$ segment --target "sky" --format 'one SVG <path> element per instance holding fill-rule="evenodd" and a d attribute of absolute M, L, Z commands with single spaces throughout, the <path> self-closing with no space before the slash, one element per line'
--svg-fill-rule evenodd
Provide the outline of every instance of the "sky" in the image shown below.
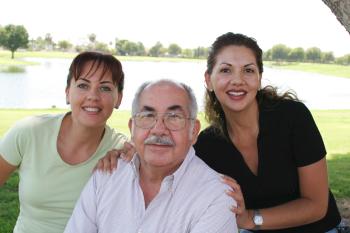
<path fill-rule="evenodd" d="M 44 37 L 49 32 L 55 41 L 68 40 L 76 44 L 87 43 L 89 34 L 94 33 L 97 40 L 107 43 L 114 42 L 116 38 L 142 42 L 148 48 L 152 47 L 158 40 L 165 46 L 175 42 L 183 48 L 194 48 L 200 46 L 209 47 L 216 37 L 229 31 L 245 34 L 256 39 L 261 48 L 265 51 L 277 44 L 282 43 L 292 48 L 299 47 L 307 48 L 316 46 L 324 52 L 332 51 L 336 57 L 346 54 L 350 54 L 350 35 L 332 13 L 330 9 L 320 0 L 171 0 L 101 0 L 97 1 L 91 0 L 0 0 L 0 25 L 14 24 L 25 26 L 31 38 Z"/>

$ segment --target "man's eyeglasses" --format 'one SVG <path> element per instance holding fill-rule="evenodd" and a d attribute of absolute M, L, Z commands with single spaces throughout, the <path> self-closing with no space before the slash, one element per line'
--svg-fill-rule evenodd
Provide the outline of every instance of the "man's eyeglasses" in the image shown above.
<path fill-rule="evenodd" d="M 174 131 L 180 130 L 184 128 L 186 124 L 186 120 L 195 120 L 191 118 L 187 118 L 184 114 L 176 112 L 168 112 L 161 114 L 155 112 L 147 111 L 136 113 L 133 117 L 136 126 L 145 129 L 149 129 L 153 128 L 156 124 L 157 120 L 158 120 L 160 116 L 160 114 L 164 124 L 169 130 Z"/>

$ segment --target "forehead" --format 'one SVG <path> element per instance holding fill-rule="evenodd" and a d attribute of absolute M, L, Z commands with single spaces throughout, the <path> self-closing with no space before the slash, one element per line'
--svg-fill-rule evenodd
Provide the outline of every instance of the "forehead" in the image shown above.
<path fill-rule="evenodd" d="M 158 84 L 154 84 L 146 87 L 143 91 L 140 96 L 139 106 L 140 110 L 147 108 L 151 108 L 155 111 L 159 112 L 163 112 L 176 109 L 180 110 L 186 113 L 188 112 L 189 100 L 187 93 L 182 87 L 171 83 L 162 83 Z"/>
<path fill-rule="evenodd" d="M 240 63 L 245 64 L 252 63 L 256 64 L 256 58 L 254 53 L 251 49 L 244 46 L 241 46 L 232 45 L 224 47 L 218 54 L 217 53 L 216 60 L 217 64 L 219 65 L 224 62 L 231 63 Z"/>
<path fill-rule="evenodd" d="M 112 80 L 112 76 L 111 72 L 107 69 L 106 68 L 105 64 L 102 62 L 98 64 L 96 61 L 95 63 L 92 61 L 87 61 L 81 68 L 81 72 L 79 73 L 77 73 L 77 75 L 76 79 L 80 79 L 84 78 L 84 79 L 100 81 Z"/>

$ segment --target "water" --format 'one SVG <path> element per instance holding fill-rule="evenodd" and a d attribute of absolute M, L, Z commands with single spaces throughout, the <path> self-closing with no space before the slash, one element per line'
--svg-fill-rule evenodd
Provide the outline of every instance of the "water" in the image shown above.
<path fill-rule="evenodd" d="M 65 93 L 66 79 L 71 59 L 54 59 L 30 58 L 31 61 L 41 62 L 41 65 L 33 66 L 26 66 L 26 73 L 14 74 L 0 73 L 0 108 L 50 108 L 53 106 L 60 108 L 67 108 L 65 101 Z M 316 74 L 292 71 L 273 69 L 266 67 L 263 76 L 263 85 L 269 84 L 280 87 L 283 90 L 293 89 L 310 109 L 350 109 L 350 79 L 333 77 Z M 122 61 L 125 74 L 125 89 L 123 95 L 123 100 L 120 108 L 129 110 L 134 93 L 141 83 L 147 80 L 155 80 L 161 78 L 165 78 L 174 79 L 185 83 L 191 86 L 194 91 L 201 109 L 203 105 L 203 94 L 205 89 L 204 80 L 205 62 L 182 62 Z"/>

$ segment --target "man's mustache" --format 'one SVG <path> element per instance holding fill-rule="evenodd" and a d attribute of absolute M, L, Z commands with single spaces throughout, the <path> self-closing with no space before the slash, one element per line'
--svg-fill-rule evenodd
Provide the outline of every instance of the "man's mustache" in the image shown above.
<path fill-rule="evenodd" d="M 154 144 L 159 145 L 174 146 L 175 144 L 171 138 L 164 136 L 160 136 L 152 135 L 145 139 L 144 143 L 145 145 Z"/>

